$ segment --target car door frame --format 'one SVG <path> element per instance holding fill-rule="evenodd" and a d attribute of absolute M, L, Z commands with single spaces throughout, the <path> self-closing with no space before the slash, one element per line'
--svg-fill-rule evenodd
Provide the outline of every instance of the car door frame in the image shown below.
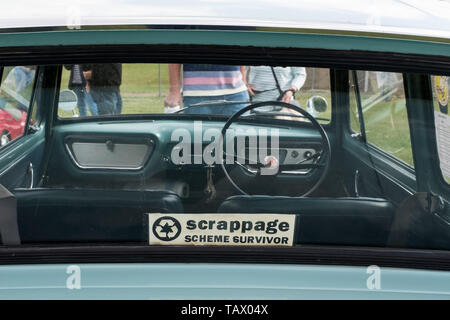
<path fill-rule="evenodd" d="M 346 185 L 348 192 L 353 196 L 363 196 L 380 197 L 388 199 L 398 206 L 404 198 L 412 194 L 417 190 L 417 183 L 415 173 L 415 169 L 376 146 L 370 143 L 365 143 L 365 133 L 358 134 L 354 132 L 350 125 L 350 90 L 352 90 L 350 83 L 349 70 L 345 70 L 340 74 L 341 80 L 339 83 L 341 84 L 340 92 L 342 92 L 341 103 L 343 111 L 339 113 L 339 118 L 343 157 L 346 167 L 344 168 Z M 407 111 L 410 122 L 410 114 L 407 102 Z M 405 87 L 405 97 L 408 102 L 407 91 Z M 376 185 L 369 182 L 376 181 Z"/>
<path fill-rule="evenodd" d="M 32 188 L 37 185 L 42 173 L 42 162 L 44 158 L 47 138 L 50 134 L 52 115 L 51 111 L 54 105 L 56 96 L 56 84 L 55 67 L 50 67 L 40 66 L 37 70 L 36 80 L 42 77 L 41 87 L 37 88 L 38 80 L 36 82 L 28 112 L 27 121 L 24 130 L 24 134 L 11 142 L 0 149 L 0 183 L 12 192 L 15 188 L 24 187 Z M 30 119 L 35 107 L 37 110 L 36 117 L 39 122 L 37 126 L 30 126 Z M 37 90 L 39 90 L 39 101 L 35 101 Z M 20 63 L 14 64 L 7 63 L 10 65 L 21 65 Z"/>

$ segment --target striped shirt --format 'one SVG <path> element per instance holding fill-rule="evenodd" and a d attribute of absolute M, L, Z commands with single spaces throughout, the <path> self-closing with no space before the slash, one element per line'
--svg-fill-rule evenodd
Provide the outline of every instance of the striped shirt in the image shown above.
<path fill-rule="evenodd" d="M 247 90 L 242 78 L 242 74 L 239 66 L 215 65 L 207 64 L 183 64 L 183 96 L 218 96 L 238 93 Z"/>

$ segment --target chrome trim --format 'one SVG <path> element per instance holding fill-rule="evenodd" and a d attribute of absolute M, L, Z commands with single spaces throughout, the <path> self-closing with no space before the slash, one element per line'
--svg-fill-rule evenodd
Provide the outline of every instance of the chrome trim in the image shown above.
<path fill-rule="evenodd" d="M 358 197 L 359 197 L 359 186 L 358 188 L 359 180 L 359 170 L 357 170 L 355 171 L 354 180 L 354 188 L 355 196 Z"/>
<path fill-rule="evenodd" d="M 286 156 L 283 162 L 283 164 L 297 164 L 304 160 L 306 158 L 303 158 L 303 154 L 308 151 L 313 153 L 317 151 L 313 148 L 287 148 L 281 147 L 283 148 L 278 148 L 278 154 L 279 156 L 281 150 L 287 151 L 286 152 Z M 280 171 L 279 174 L 290 174 L 305 175 L 312 171 L 312 169 L 300 169 L 298 170 Z M 294 151 L 295 151 L 299 153 L 299 158 L 297 162 L 287 161 L 287 156 L 293 152 Z M 245 164 L 245 165 L 238 163 L 241 167 L 245 168 L 249 173 L 256 174 L 258 170 L 255 170 L 249 167 L 249 165 Z M 308 163 L 314 163 L 314 160 L 309 160 L 307 161 L 312 161 Z M 256 148 L 247 148 L 250 149 L 258 149 Z M 318 158 L 317 160 L 317 161 L 321 158 Z"/>
<path fill-rule="evenodd" d="M 30 179 L 30 184 L 28 188 L 29 189 L 33 189 L 34 181 L 34 174 L 33 165 L 30 161 L 30 163 L 28 167 L 28 174 L 29 174 L 31 178 Z"/>
<path fill-rule="evenodd" d="M 301 169 L 303 170 L 293 171 L 281 171 L 277 174 L 290 174 L 301 175 L 305 175 L 309 173 L 312 169 Z M 257 172 L 257 170 L 254 170 L 250 168 L 239 163 L 238 163 L 241 167 L 245 168 L 248 172 L 254 174 L 254 176 Z"/>

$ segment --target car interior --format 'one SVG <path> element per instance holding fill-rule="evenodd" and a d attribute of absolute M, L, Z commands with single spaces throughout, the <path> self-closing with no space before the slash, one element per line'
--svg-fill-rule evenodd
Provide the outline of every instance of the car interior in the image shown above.
<path fill-rule="evenodd" d="M 298 219 L 295 235 L 295 244 L 417 248 L 449 248 L 450 237 L 449 213 L 440 171 L 434 134 L 432 93 L 430 75 L 374 70 L 352 70 L 321 66 L 307 67 L 309 88 L 299 91 L 299 105 L 274 102 L 260 104 L 249 102 L 247 107 L 232 116 L 178 113 L 140 111 L 107 116 L 78 116 L 75 111 L 64 111 L 62 91 L 66 90 L 68 71 L 61 65 L 39 65 L 36 70 L 28 118 L 22 136 L 0 148 L 0 183 L 6 190 L 0 200 L 1 215 L 16 218 L 20 244 L 85 243 L 135 243 L 145 245 L 148 241 L 147 213 L 246 213 L 250 214 L 277 213 L 296 215 Z M 251 145 L 262 132 L 278 136 L 277 144 L 270 142 L 270 156 L 277 155 L 278 169 L 275 174 L 262 175 L 262 169 L 270 169 L 270 165 L 261 161 L 260 139 L 254 151 Z M 199 159 L 208 155 L 215 157 L 224 144 L 212 150 L 211 143 L 218 140 L 244 141 L 245 148 L 232 147 L 231 162 L 208 164 Z M 146 93 L 137 93 L 132 98 L 125 87 L 125 72 L 120 90 L 125 105 L 148 103 Z M 325 74 L 325 88 L 313 89 L 312 71 Z M 273 106 L 293 110 L 294 115 L 278 111 L 253 112 L 264 106 Z M 180 138 L 186 131 L 191 138 L 188 155 Z M 14 242 L 1 225 L 0 232 L 4 246 Z M 326 111 L 314 106 L 317 95 L 326 101 Z M 397 141 L 391 132 L 405 138 L 401 146 L 391 145 L 391 141 Z M 246 163 L 252 154 L 257 155 L 255 162 Z M 174 161 L 174 153 L 184 161 Z M 315 116 L 312 111 L 323 110 Z M 232 129 L 234 136 L 227 140 Z"/>

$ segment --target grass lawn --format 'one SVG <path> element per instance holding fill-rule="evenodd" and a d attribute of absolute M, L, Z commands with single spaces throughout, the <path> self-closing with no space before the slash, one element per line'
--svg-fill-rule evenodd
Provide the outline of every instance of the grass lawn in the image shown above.
<path fill-rule="evenodd" d="M 412 166 L 413 166 L 413 160 L 408 119 L 407 117 L 406 104 L 404 98 L 392 98 L 391 100 L 379 102 L 363 114 L 366 133 L 367 141 L 375 145 L 386 152 Z M 360 127 L 357 115 L 356 99 L 351 94 L 350 99 L 351 117 L 350 115 L 351 127 L 355 132 L 360 132 Z"/>

